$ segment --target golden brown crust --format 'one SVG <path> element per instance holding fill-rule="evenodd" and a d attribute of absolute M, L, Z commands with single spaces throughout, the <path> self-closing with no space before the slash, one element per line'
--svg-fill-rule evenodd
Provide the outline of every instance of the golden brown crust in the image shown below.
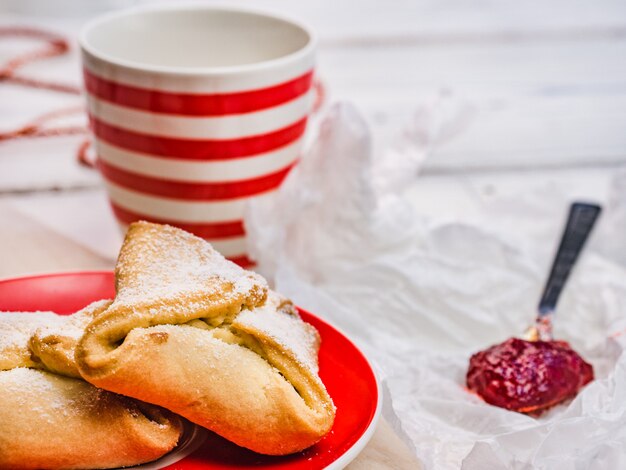
<path fill-rule="evenodd" d="M 234 316 L 244 307 L 252 308 L 264 303 L 267 293 L 266 283 L 260 276 L 243 270 L 225 259 L 203 240 L 176 228 L 144 222 L 131 224 L 120 252 L 116 269 L 116 282 L 117 294 L 112 306 L 91 323 L 82 342 L 84 350 L 89 350 L 89 355 L 80 355 L 82 368 L 92 376 L 105 373 L 115 360 L 110 354 L 133 328 L 144 328 L 161 324 L 182 324 L 202 317 L 218 324 Z"/>
<path fill-rule="evenodd" d="M 60 316 L 50 313 L 0 313 L 0 337 L 5 338 L 4 347 L 0 348 L 0 363 L 6 366 L 0 372 L 0 468 L 15 469 L 38 469 L 108 468 L 134 465 L 157 459 L 175 446 L 183 430 L 180 418 L 165 410 L 96 388 L 82 379 L 70 378 L 78 373 L 73 354 L 77 340 L 87 322 L 109 306 L 110 301 L 95 303 L 71 316 Z"/>
<path fill-rule="evenodd" d="M 76 359 L 83 377 L 97 386 L 165 407 L 243 446 L 261 453 L 282 455 L 302 450 L 320 440 L 332 427 L 335 411 L 332 401 L 317 374 L 318 332 L 302 321 L 289 301 L 271 292 L 268 297 L 264 279 L 227 262 L 205 242 L 177 229 L 153 224 L 141 223 L 131 225 L 116 269 L 118 294 L 110 308 L 89 325 L 76 350 Z"/>
<path fill-rule="evenodd" d="M 57 322 L 59 317 L 55 314 L 51 312 L 0 312 L 0 371 L 5 370 L 9 370 L 18 367 L 24 367 L 41 368 L 42 364 L 33 357 L 31 351 L 28 347 L 28 341 L 34 330 L 39 327 L 52 323 Z"/>
<path fill-rule="evenodd" d="M 111 304 L 110 299 L 93 303 L 82 310 L 64 318 L 63 327 L 54 328 L 49 327 L 37 328 L 28 341 L 32 359 L 38 366 L 51 372 L 69 377 L 82 378 L 79 372 L 74 358 L 76 345 L 86 326 L 98 315 L 105 311 Z"/>
<path fill-rule="evenodd" d="M 39 370 L 23 368 L 0 372 L 0 468 L 13 469 L 59 469 L 114 468 L 152 461 L 170 451 L 177 443 L 182 427 L 180 419 L 153 406 L 146 412 L 141 411 L 144 405 L 118 395 L 98 389 L 80 379 L 74 379 Z"/>

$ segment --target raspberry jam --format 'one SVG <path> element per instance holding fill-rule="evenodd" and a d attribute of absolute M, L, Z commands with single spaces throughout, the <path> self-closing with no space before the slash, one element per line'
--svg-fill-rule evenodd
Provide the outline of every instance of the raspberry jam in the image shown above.
<path fill-rule="evenodd" d="M 504 342 L 474 354 L 470 360 L 470 364 L 466 379 L 468 388 L 481 396 L 487 403 L 507 409 L 525 413 L 537 413 L 557 404 L 565 399 L 575 396 L 582 387 L 594 378 L 592 366 L 586 362 L 565 341 L 528 341 L 516 338 L 511 338 Z"/>

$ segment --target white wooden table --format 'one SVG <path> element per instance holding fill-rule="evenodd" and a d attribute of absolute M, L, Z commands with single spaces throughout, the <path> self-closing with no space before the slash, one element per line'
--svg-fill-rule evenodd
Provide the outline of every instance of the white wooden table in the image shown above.
<path fill-rule="evenodd" d="M 612 174 L 626 162 L 626 3 L 620 0 L 590 2 L 578 0 L 512 2 L 445 0 L 398 0 L 394 2 L 363 0 L 289 2 L 285 0 L 258 0 L 233 3 L 279 11 L 306 20 L 320 35 L 319 72 L 332 100 L 349 100 L 356 104 L 371 124 L 377 144 L 381 148 L 393 141 L 416 113 L 423 113 L 424 105 L 444 99 L 458 110 L 459 118 L 448 135 L 435 143 L 423 171 L 408 193 L 421 213 L 435 217 L 480 218 L 488 221 L 488 210 L 496 200 L 551 189 L 551 194 L 606 201 Z M 121 240 L 97 175 L 76 165 L 74 154 L 81 137 L 0 142 L 0 277 L 42 272 L 112 267 Z M 0 82 L 0 128 L 11 128 L 50 109 L 80 103 L 80 98 L 30 90 Z M 371 444 L 350 468 L 419 468 L 419 464 L 384 421 Z M 0 24 L 39 24 L 73 35 L 85 18 L 71 18 L 71 13 L 43 16 L 44 7 L 25 16 L 14 13 L 31 2 L 8 2 L 0 8 Z M 74 49 L 69 56 L 27 66 L 24 72 L 74 83 L 80 83 L 77 55 Z M 0 42 L 0 61 L 29 45 Z"/>

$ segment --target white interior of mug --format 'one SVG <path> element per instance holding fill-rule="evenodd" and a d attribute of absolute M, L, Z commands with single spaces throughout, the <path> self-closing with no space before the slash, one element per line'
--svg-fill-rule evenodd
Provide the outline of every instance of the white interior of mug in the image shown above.
<path fill-rule="evenodd" d="M 184 71 L 199 72 L 203 69 L 235 69 L 248 68 L 303 54 L 313 47 L 311 33 L 304 27 L 292 21 L 262 13 L 238 10 L 197 7 L 181 8 L 163 8 L 135 9 L 103 16 L 88 24 L 81 35 L 81 46 L 93 55 L 109 62 L 145 69 L 179 72 Z"/>

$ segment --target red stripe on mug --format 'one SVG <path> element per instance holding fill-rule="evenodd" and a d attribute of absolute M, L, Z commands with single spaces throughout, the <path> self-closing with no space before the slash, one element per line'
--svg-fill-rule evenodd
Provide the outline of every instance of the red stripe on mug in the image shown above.
<path fill-rule="evenodd" d="M 87 91 L 98 98 L 123 106 L 152 112 L 196 116 L 219 116 L 252 112 L 277 106 L 304 95 L 311 87 L 313 71 L 309 71 L 305 74 L 289 81 L 270 87 L 259 89 L 239 92 L 218 94 L 199 94 L 177 93 L 137 87 L 118 83 L 101 78 L 84 68 L 84 78 Z"/>
<path fill-rule="evenodd" d="M 132 190 L 153 195 L 186 200 L 226 200 L 256 195 L 276 188 L 280 185 L 295 163 L 291 163 L 286 167 L 276 172 L 255 178 L 230 182 L 193 183 L 173 181 L 150 177 L 127 171 L 112 165 L 99 158 L 98 167 L 105 178 L 114 183 Z"/>
<path fill-rule="evenodd" d="M 112 202 L 110 202 L 112 209 L 117 219 L 124 224 L 128 225 L 133 222 L 143 220 L 161 224 L 166 224 L 175 226 L 206 239 L 214 239 L 236 237 L 246 235 L 242 220 L 214 223 L 183 223 L 176 221 L 152 217 L 131 211 Z"/>
<path fill-rule="evenodd" d="M 119 128 L 99 120 L 95 116 L 90 115 L 90 121 L 93 132 L 99 138 L 113 145 L 127 150 L 169 158 L 196 160 L 220 160 L 252 156 L 272 151 L 289 144 L 301 137 L 305 130 L 307 118 L 306 117 L 286 127 L 269 133 L 236 139 L 222 140 L 197 140 L 163 137 L 131 131 Z"/>
<path fill-rule="evenodd" d="M 243 268 L 251 268 L 257 265 L 256 264 L 256 263 L 246 256 L 244 254 L 243 256 L 231 257 L 227 257 L 229 260 L 242 267 Z"/>

